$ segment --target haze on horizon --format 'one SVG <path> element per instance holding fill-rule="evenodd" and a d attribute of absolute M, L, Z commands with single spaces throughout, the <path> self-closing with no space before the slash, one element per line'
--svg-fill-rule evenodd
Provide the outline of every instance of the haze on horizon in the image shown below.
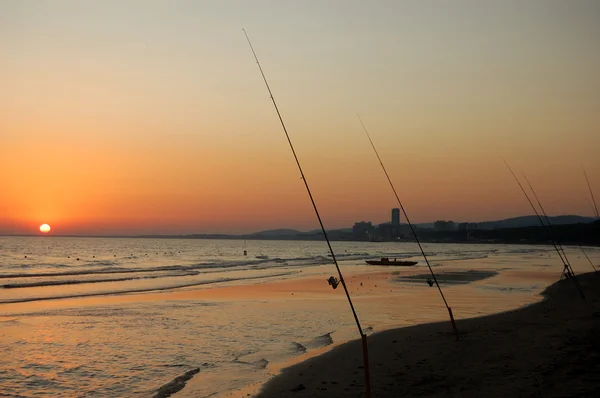
<path fill-rule="evenodd" d="M 549 214 L 593 215 L 581 166 L 585 167 L 598 200 L 600 196 L 600 118 L 600 49 L 600 1 L 421 2 L 417 1 L 201 1 L 6 1 L 0 2 L 0 86 L 0 234 L 35 233 L 41 223 L 51 224 L 53 233 L 97 235 L 126 234 L 242 233 L 275 228 L 315 229 L 319 226 L 242 30 L 250 35 L 288 128 L 327 229 L 346 227 L 359 220 L 387 221 L 390 208 L 398 206 L 355 115 L 360 112 L 413 223 L 447 219 L 475 222 L 531 214 L 530 208 L 499 156 L 529 177 Z"/>

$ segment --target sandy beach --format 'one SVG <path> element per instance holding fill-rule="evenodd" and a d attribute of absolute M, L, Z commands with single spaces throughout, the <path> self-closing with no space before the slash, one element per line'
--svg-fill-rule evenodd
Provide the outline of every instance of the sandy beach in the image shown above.
<path fill-rule="evenodd" d="M 456 342 L 449 322 L 441 322 L 385 331 L 371 335 L 368 340 L 373 397 L 398 397 L 402 396 L 423 397 L 589 397 L 600 396 L 600 354 L 597 336 L 600 329 L 600 311 L 599 296 L 600 276 L 590 273 L 577 276 L 586 295 L 586 301 L 582 300 L 571 281 L 563 280 L 552 285 L 543 292 L 544 300 L 520 309 L 495 315 L 457 321 L 461 341 Z M 287 368 L 264 385 L 257 397 L 365 397 L 365 392 L 362 354 L 360 341 L 356 340 L 340 346 L 324 354 Z"/>

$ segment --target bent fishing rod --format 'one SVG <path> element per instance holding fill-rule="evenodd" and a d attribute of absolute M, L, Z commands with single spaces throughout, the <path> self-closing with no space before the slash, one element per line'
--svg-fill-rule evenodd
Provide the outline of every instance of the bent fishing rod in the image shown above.
<path fill-rule="evenodd" d="M 597 214 L 596 213 L 595 209 L 591 201 L 586 197 L 584 197 L 590 207 L 591 210 L 593 215 Z"/>
<path fill-rule="evenodd" d="M 532 185 L 526 176 L 523 174 L 524 178 L 528 184 L 545 218 L 547 224 L 551 232 L 554 237 L 557 244 L 563 254 L 565 260 L 570 267 L 572 273 L 573 273 L 571 265 L 567 258 L 567 256 L 562 245 L 559 241 L 553 227 L 551 222 L 542 205 Z M 597 272 L 595 267 L 587 255 L 585 251 L 581 245 L 578 245 L 583 253 L 590 263 L 594 271 Z"/>
<path fill-rule="evenodd" d="M 588 186 L 593 203 L 596 217 L 599 219 L 600 219 L 600 213 L 598 212 L 598 208 L 596 204 L 595 198 L 588 178 L 585 169 L 582 164 L 582 169 Z"/>
<path fill-rule="evenodd" d="M 426 255 L 414 228 L 401 201 L 378 152 L 359 114 L 357 116 L 377 157 L 387 179 L 399 205 L 409 226 L 413 236 L 418 245 L 418 246 L 430 272 L 434 282 L 448 311 L 457 342 L 459 339 L 459 334 L 456 326 L 451 307 L 449 305 L 444 295 L 433 270 Z"/>
<path fill-rule="evenodd" d="M 591 260 L 588 256 L 587 254 L 581 245 L 579 245 L 580 248 L 585 257 L 588 261 L 596 273 L 598 271 Z"/>
<path fill-rule="evenodd" d="M 585 300 L 585 296 L 574 274 L 570 265 L 567 261 L 563 256 L 555 241 L 555 239 L 552 233 L 548 233 L 548 231 L 539 213 L 519 180 L 505 159 L 501 157 L 504 163 L 507 167 L 517 183 L 532 208 L 538 219 L 543 229 L 549 236 L 552 244 L 558 254 L 560 259 L 563 264 L 563 273 L 566 273 L 567 276 L 571 276 L 569 279 L 573 280 L 573 283 L 583 299 Z"/>
<path fill-rule="evenodd" d="M 564 261 L 572 270 L 572 268 L 563 247 L 559 241 L 552 225 L 549 218 L 546 213 L 532 185 L 524 173 L 523 177 L 527 183 L 536 200 L 539 207 L 546 221 L 546 224 L 556 245 L 559 249 L 563 255 Z"/>
<path fill-rule="evenodd" d="M 565 262 L 568 266 L 568 269 L 583 299 L 585 300 L 585 297 L 581 288 L 581 287 L 575 277 L 575 274 L 562 245 L 558 239 L 558 237 L 546 212 L 545 211 L 536 193 L 531 184 L 525 175 L 523 174 L 524 178 L 528 184 L 546 220 L 549 229 L 556 244 L 562 252 Z M 595 267 L 592 266 L 595 272 Z M 583 248 L 580 249 L 583 251 Z"/>
<path fill-rule="evenodd" d="M 600 219 L 600 214 L 596 205 L 595 198 L 593 194 L 593 191 L 589 182 L 586 171 L 583 165 L 582 166 L 582 170 L 587 183 L 588 188 L 592 199 L 592 203 L 586 196 L 585 198 L 586 200 L 589 204 L 598 219 Z M 581 245 L 580 244 L 580 248 L 588 261 L 597 273 L 598 272 L 593 263 L 586 253 Z"/>
<path fill-rule="evenodd" d="M 543 221 L 540 215 L 529 196 L 513 171 L 504 158 L 501 157 L 504 163 L 507 167 L 517 183 L 527 200 L 534 212 L 543 229 L 550 238 L 553 246 L 556 250 L 562 263 L 563 263 L 564 267 L 567 267 L 566 262 L 557 246 L 555 245 L 553 237 L 549 234 Z"/>
<path fill-rule="evenodd" d="M 342 285 L 362 340 L 364 367 L 365 376 L 366 394 L 367 398 L 371 397 L 370 375 L 369 368 L 367 344 L 366 336 L 363 331 L 361 325 L 354 307 L 347 287 L 333 250 L 325 228 L 313 197 L 308 183 L 293 145 L 290 137 L 263 70 L 255 51 L 249 38 L 247 33 L 244 28 L 243 30 L 249 45 L 259 69 L 280 122 L 300 173 L 322 231 L 337 271 L 339 276 L 339 281 L 332 277 L 328 279 L 328 282 L 335 290 L 340 282 Z"/>

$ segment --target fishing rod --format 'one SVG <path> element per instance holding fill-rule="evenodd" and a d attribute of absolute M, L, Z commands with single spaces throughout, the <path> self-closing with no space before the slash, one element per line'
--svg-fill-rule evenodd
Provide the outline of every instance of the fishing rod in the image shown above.
<path fill-rule="evenodd" d="M 598 272 L 590 258 L 589 258 L 587 254 L 581 245 L 579 245 L 580 248 L 582 252 L 596 273 L 597 272 Z"/>
<path fill-rule="evenodd" d="M 563 264 L 563 273 L 570 277 L 573 281 L 583 300 L 585 300 L 585 296 L 581 288 L 574 275 L 570 266 L 567 261 L 563 257 L 559 249 L 556 244 L 553 236 L 550 233 L 551 242 Z M 515 179 L 521 190 L 534 211 L 543 229 L 547 233 L 546 227 L 542 219 L 534 205 L 529 196 L 526 192 L 521 183 L 513 171 L 504 158 L 501 158 Z"/>
<path fill-rule="evenodd" d="M 595 213 L 595 209 L 591 201 L 586 197 L 584 197 L 590 207 L 591 210 L 594 215 Z"/>
<path fill-rule="evenodd" d="M 549 235 L 546 230 L 546 226 L 543 221 L 539 213 L 531 200 L 529 196 L 513 171 L 504 158 L 501 158 L 515 179 L 520 188 L 533 210 L 543 228 L 545 232 Z M 551 239 L 552 245 L 556 250 L 564 266 L 566 267 L 566 262 L 561 253 L 556 246 L 553 239 Z"/>
<path fill-rule="evenodd" d="M 525 191 L 525 189 L 521 183 L 504 158 L 501 157 L 502 160 L 515 179 L 515 180 L 521 189 L 521 191 L 526 198 L 538 219 L 544 230 L 547 234 L 546 227 L 544 221 L 533 204 L 533 203 Z M 558 249 L 554 243 L 554 239 L 551 239 L 552 243 L 558 254 L 558 256 L 565 267 L 566 267 L 566 262 L 561 253 Z"/>
<path fill-rule="evenodd" d="M 595 198 L 588 179 L 587 174 L 582 164 L 582 168 L 588 187 L 590 192 L 594 207 L 595 213 L 597 218 L 600 219 L 600 213 L 598 212 L 598 208 L 596 204 Z"/>
<path fill-rule="evenodd" d="M 600 219 L 600 215 L 598 211 L 592 189 L 588 179 L 587 174 L 583 165 L 582 164 L 582 169 L 590 192 L 591 198 L 592 196 L 593 205 L 587 197 L 585 197 L 586 200 L 592 209 L 598 219 Z M 587 254 L 580 245 L 580 247 L 584 255 L 590 264 L 594 269 L 597 273 L 598 272 L 590 258 L 589 258 Z"/>
<path fill-rule="evenodd" d="M 526 176 L 523 173 L 523 176 L 526 181 L 536 200 L 539 207 L 543 214 L 546 221 L 547 225 L 556 244 L 562 253 L 564 259 L 566 264 L 570 267 L 570 263 L 564 250 L 557 237 L 549 218 L 542 205 L 532 185 Z"/>
<path fill-rule="evenodd" d="M 565 260 L 569 267 L 571 274 L 575 276 L 573 269 L 568 259 L 563 247 L 560 243 L 548 216 L 543 207 L 536 193 L 527 177 L 523 173 L 523 176 L 528 184 L 546 220 L 548 226 L 552 234 L 557 245 L 562 252 Z M 587 255 L 581 246 L 579 245 L 580 248 L 586 257 L 587 259 Z M 596 272 L 596 270 L 592 263 L 592 267 Z M 581 290 L 580 286 L 578 290 Z"/>
<path fill-rule="evenodd" d="M 342 285 L 356 323 L 362 341 L 364 368 L 365 378 L 366 394 L 367 398 L 371 398 L 371 391 L 367 341 L 367 337 L 364 333 L 354 307 L 347 287 L 333 250 L 325 228 L 313 197 L 309 186 L 304 174 L 299 160 L 297 156 L 290 137 L 263 70 L 246 31 L 243 29 L 245 35 L 261 74 L 286 137 L 300 173 L 322 231 L 339 276 L 339 280 L 333 277 L 328 278 L 328 282 L 335 290 L 339 283 Z"/>
<path fill-rule="evenodd" d="M 456 326 L 451 307 L 449 306 L 431 266 L 428 259 L 418 238 L 414 228 L 401 201 L 385 167 L 377 150 L 359 114 L 357 114 L 359 120 L 368 138 L 389 183 L 407 222 L 424 259 L 430 272 L 434 282 L 448 311 L 453 328 L 456 336 L 456 340 L 459 341 L 459 334 Z"/>
<path fill-rule="evenodd" d="M 533 193 L 536 200 L 546 220 L 547 224 L 551 231 L 554 236 L 556 237 L 555 233 L 552 225 L 549 218 L 546 213 L 536 193 L 527 177 L 523 173 L 523 176 L 528 184 L 530 188 Z M 579 247 L 583 253 L 586 258 L 590 263 L 590 264 L 596 273 L 597 271 L 595 267 L 587 255 L 585 251 L 582 246 L 578 244 Z M 566 254 L 563 247 L 560 243 L 557 238 L 556 238 L 556 242 L 562 252 L 565 259 L 570 266 L 570 262 L 568 262 Z M 571 270 L 572 272 L 572 265 Z"/>

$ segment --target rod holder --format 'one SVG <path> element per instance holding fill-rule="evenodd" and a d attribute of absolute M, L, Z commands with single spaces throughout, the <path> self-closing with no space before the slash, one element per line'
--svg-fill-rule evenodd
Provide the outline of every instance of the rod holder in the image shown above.
<path fill-rule="evenodd" d="M 365 379 L 366 397 L 370 398 L 372 397 L 371 393 L 371 389 L 370 372 L 369 365 L 368 352 L 367 335 L 361 334 L 362 345 L 364 365 L 364 375 Z"/>
<path fill-rule="evenodd" d="M 456 338 L 456 342 L 460 340 L 458 330 L 453 316 L 452 309 L 449 307 L 447 307 L 451 321 L 453 329 L 455 333 Z"/>

